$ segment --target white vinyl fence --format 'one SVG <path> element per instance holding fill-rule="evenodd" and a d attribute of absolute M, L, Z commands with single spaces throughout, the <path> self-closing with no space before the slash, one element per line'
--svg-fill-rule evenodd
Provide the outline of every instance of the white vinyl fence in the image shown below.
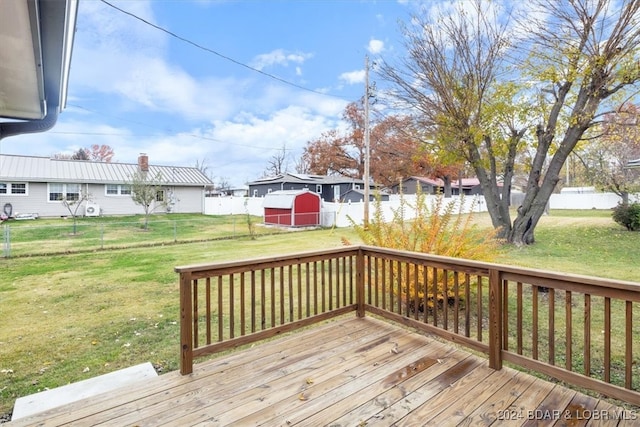
<path fill-rule="evenodd" d="M 549 202 L 549 209 L 610 209 L 614 207 L 621 201 L 620 197 L 612 193 L 564 193 L 552 195 Z M 205 198 L 205 208 L 204 213 L 208 215 L 247 215 L 264 216 L 263 197 L 215 197 L 213 198 Z M 352 225 L 352 221 L 362 225 L 364 216 L 364 202 L 335 203 L 323 201 L 321 209 L 321 224 L 325 227 L 348 227 Z M 468 212 L 472 205 L 475 212 L 487 212 L 485 198 L 481 196 L 466 196 L 463 212 Z M 389 201 L 381 202 L 384 219 L 391 219 L 394 212 L 400 208 L 400 195 L 391 195 Z M 415 204 L 415 195 L 404 195 L 405 199 L 409 208 Z M 415 214 L 410 208 L 403 214 L 406 219 L 414 218 Z M 371 202 L 369 218 L 373 218 L 375 214 L 376 204 Z M 518 198 L 519 194 L 515 193 L 512 196 L 512 205 L 516 205 L 523 196 Z M 451 203 L 459 203 L 459 198 L 455 196 L 447 200 Z M 630 201 L 640 201 L 640 195 L 630 196 Z M 437 196 L 427 196 L 429 207 Z"/>
<path fill-rule="evenodd" d="M 240 197 L 222 197 L 218 198 L 205 198 L 205 215 L 225 215 L 248 214 L 258 216 L 264 216 L 263 198 L 255 197 L 244 198 Z M 323 201 L 321 208 L 321 226 L 326 227 L 349 227 L 353 223 L 362 224 L 364 216 L 364 202 L 333 203 Z M 392 219 L 395 212 L 399 210 L 401 203 L 399 196 L 391 196 L 389 201 L 381 202 L 380 205 L 383 210 L 382 214 L 385 219 Z M 473 196 L 464 197 L 465 205 L 462 212 L 468 212 L 472 207 L 476 212 L 486 211 L 486 205 L 483 197 Z M 412 195 L 404 195 L 406 207 L 403 218 L 410 219 L 415 217 L 415 210 L 411 209 L 415 204 L 416 197 Z M 369 206 L 369 217 L 373 218 L 376 213 L 376 203 L 371 202 Z M 427 196 L 427 205 L 431 207 L 437 196 Z M 453 197 L 449 199 L 445 199 L 445 203 L 459 203 L 459 197 Z"/>

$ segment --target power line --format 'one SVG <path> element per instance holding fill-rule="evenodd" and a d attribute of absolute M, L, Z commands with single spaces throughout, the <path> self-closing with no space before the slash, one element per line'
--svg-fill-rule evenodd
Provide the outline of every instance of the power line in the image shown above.
<path fill-rule="evenodd" d="M 297 84 L 277 76 L 258 69 L 225 55 L 191 40 L 181 36 L 167 29 L 152 23 L 132 13 L 122 9 L 112 4 L 105 0 L 100 0 L 105 4 L 122 13 L 130 16 L 185 43 L 189 44 L 199 49 L 215 55 L 242 67 L 246 68 L 252 71 L 290 86 L 316 94 L 343 99 L 347 99 L 347 98 L 311 89 Z"/>
<path fill-rule="evenodd" d="M 60 131 L 52 130 L 48 133 L 58 134 L 75 135 L 112 136 L 129 137 L 157 137 L 160 135 L 154 134 L 135 134 L 112 132 L 102 132 Z M 274 150 L 274 147 L 263 147 L 245 144 L 233 143 L 227 143 L 221 140 L 191 133 L 185 133 L 177 132 L 179 135 L 209 141 L 223 143 L 230 145 L 268 151 Z M 156 126 L 111 115 L 107 115 L 76 104 L 66 104 L 69 106 L 80 109 L 85 111 L 103 116 L 107 116 L 117 120 L 132 123 L 153 129 L 157 129 Z M 284 150 L 290 151 L 294 151 L 294 149 L 284 148 Z M 283 148 L 278 148 L 279 150 Z"/>

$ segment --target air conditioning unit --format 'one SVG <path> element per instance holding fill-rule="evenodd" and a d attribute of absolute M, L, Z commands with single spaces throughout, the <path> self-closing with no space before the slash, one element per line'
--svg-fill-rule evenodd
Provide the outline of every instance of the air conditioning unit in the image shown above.
<path fill-rule="evenodd" d="M 86 203 L 85 208 L 85 216 L 90 217 L 96 217 L 100 215 L 100 207 L 98 204 L 92 203 Z"/>

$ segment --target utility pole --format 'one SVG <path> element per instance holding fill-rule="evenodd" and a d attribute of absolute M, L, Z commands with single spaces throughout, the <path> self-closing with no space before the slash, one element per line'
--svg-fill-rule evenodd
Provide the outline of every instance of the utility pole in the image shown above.
<path fill-rule="evenodd" d="M 369 59 L 367 55 L 365 55 L 365 83 L 364 106 L 364 138 L 365 148 L 364 171 L 364 175 L 363 179 L 364 183 L 364 219 L 363 224 L 365 229 L 368 229 L 369 225 L 369 214 L 370 192 L 370 184 L 369 186 L 370 178 L 370 140 L 369 117 Z"/>

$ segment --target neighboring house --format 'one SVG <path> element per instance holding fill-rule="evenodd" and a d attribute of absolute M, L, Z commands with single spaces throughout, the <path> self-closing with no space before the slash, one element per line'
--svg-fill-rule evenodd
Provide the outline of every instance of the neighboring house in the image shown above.
<path fill-rule="evenodd" d="M 361 202 L 365 200 L 364 190 L 358 189 L 350 189 L 340 197 L 342 202 Z M 382 201 L 389 201 L 389 194 L 376 190 L 372 190 L 369 195 L 369 200 L 374 201 L 378 199 L 378 198 Z"/>
<path fill-rule="evenodd" d="M 401 192 L 404 194 L 416 194 L 418 186 L 423 194 L 444 194 L 444 181 L 440 179 L 436 179 L 424 177 L 413 176 L 403 180 L 400 184 L 397 184 L 391 187 L 393 193 L 397 194 Z M 460 188 L 462 188 L 462 193 L 466 195 L 482 195 L 483 193 L 479 180 L 476 178 L 463 178 L 460 180 L 452 180 L 451 185 L 452 195 L 460 195 Z"/>
<path fill-rule="evenodd" d="M 441 191 L 444 185 L 443 181 L 439 179 L 435 179 L 424 177 L 412 176 L 404 179 L 402 182 L 391 187 L 391 191 L 395 194 L 416 194 L 419 187 L 422 194 L 436 194 Z"/>
<path fill-rule="evenodd" d="M 0 155 L 0 210 L 10 203 L 13 215 L 22 214 L 36 214 L 41 217 L 68 216 L 70 211 L 62 204 L 62 199 L 77 200 L 81 198 L 81 194 L 89 194 L 89 201 L 77 210 L 79 215 L 110 215 L 139 214 L 143 213 L 143 208 L 133 202 L 129 183 L 137 170 L 147 168 L 150 177 L 154 177 L 159 173 L 162 178 L 162 191 L 157 195 L 158 201 L 166 201 L 166 207 L 155 212 L 192 213 L 203 213 L 205 188 L 214 184 L 195 167 L 160 166 L 149 165 L 147 155 L 140 155 L 138 164 L 97 162 L 70 160 L 60 160 L 43 157 Z"/>
<path fill-rule="evenodd" d="M 343 200 L 343 195 L 351 190 L 355 190 L 364 189 L 364 181 L 361 179 L 350 178 L 341 176 L 332 176 L 303 174 L 286 173 L 275 176 L 261 179 L 248 183 L 250 197 L 262 197 L 274 191 L 285 190 L 302 190 L 307 189 L 320 195 L 322 200 L 329 202 L 339 201 Z M 371 183 L 370 188 L 372 194 L 375 190 L 376 186 Z"/>

